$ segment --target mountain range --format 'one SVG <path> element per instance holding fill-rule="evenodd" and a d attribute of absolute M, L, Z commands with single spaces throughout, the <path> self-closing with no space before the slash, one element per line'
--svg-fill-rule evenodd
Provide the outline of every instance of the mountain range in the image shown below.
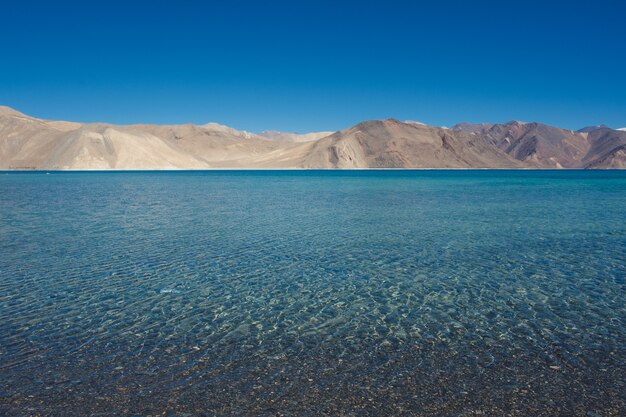
<path fill-rule="evenodd" d="M 338 132 L 318 132 L 303 134 L 269 131 L 256 134 L 213 123 L 202 125 L 187 124 L 171 125 L 84 123 L 44 120 L 27 116 L 8 107 L 0 107 L 0 169 L 7 170 L 204 169 L 275 169 L 444 168 L 515 168 L 556 169 L 564 168 L 603 169 L 626 169 L 626 130 L 609 128 L 605 126 L 591 126 L 575 131 L 541 124 L 515 121 L 501 124 L 486 124 L 460 123 L 450 128 L 429 126 L 418 122 L 391 119 L 366 121 Z"/>

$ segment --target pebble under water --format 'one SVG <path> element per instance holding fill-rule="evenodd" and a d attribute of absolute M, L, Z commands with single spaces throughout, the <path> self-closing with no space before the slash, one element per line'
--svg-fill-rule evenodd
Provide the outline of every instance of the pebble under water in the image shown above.
<path fill-rule="evenodd" d="M 240 416 L 626 416 L 626 171 L 221 171 L 211 172 L 0 173 L 0 415 L 7 416 Z"/>

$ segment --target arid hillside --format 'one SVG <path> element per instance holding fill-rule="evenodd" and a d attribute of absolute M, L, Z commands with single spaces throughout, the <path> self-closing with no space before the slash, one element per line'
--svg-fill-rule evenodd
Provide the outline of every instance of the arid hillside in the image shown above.
<path fill-rule="evenodd" d="M 537 123 L 474 124 L 462 122 L 451 129 L 429 126 L 414 122 L 403 122 L 393 119 L 367 121 L 337 132 L 316 132 L 303 134 L 269 131 L 256 134 L 213 123 L 202 125 L 153 125 L 141 124 L 120 126 L 104 123 L 80 123 L 43 120 L 27 116 L 7 107 L 0 107 L 0 169 L 8 170 L 157 169 L 302 169 L 417 168 L 626 168 L 626 132 L 603 127 L 587 128 L 577 132 Z"/>

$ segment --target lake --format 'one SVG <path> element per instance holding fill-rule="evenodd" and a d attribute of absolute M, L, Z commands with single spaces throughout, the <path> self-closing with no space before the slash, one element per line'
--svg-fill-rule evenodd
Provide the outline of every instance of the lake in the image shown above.
<path fill-rule="evenodd" d="M 614 416 L 626 414 L 626 171 L 186 171 L 180 172 L 0 172 L 0 414 L 10 416 L 162 415 L 175 416 L 218 415 L 275 416 L 366 415 L 473 416 Z"/>

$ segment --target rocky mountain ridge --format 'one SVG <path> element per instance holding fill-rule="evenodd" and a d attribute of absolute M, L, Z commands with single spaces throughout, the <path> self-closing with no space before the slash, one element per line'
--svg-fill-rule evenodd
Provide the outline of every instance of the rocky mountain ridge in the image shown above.
<path fill-rule="evenodd" d="M 565 168 L 626 169 L 626 131 L 599 126 L 573 131 L 538 123 L 511 122 L 500 124 L 483 124 L 461 123 L 449 129 L 415 122 L 392 119 L 366 121 L 340 131 L 302 134 L 268 131 L 257 134 L 213 123 L 200 126 L 192 124 L 168 125 L 135 124 L 122 126 L 105 123 L 81 123 L 44 120 L 27 116 L 8 107 L 0 107 L 0 169 L 7 170 L 208 169 L 316 169 L 407 168 L 513 168 L 558 169 Z"/>

